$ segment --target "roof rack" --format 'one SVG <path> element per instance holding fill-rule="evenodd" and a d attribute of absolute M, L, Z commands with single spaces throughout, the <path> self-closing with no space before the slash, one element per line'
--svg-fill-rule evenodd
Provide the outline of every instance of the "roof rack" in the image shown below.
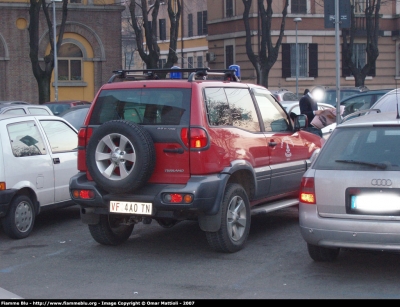
<path fill-rule="evenodd" d="M 124 79 L 125 81 L 132 80 L 132 81 L 139 80 L 159 80 L 161 75 L 171 73 L 190 73 L 190 74 L 187 80 L 191 82 L 196 80 L 196 78 L 200 78 L 206 80 L 208 76 L 222 76 L 224 81 L 240 82 L 240 79 L 237 77 L 234 69 L 214 70 L 209 69 L 211 68 L 191 68 L 183 69 L 172 68 L 168 69 L 154 69 L 132 70 L 119 70 L 113 71 L 113 76 L 109 79 L 108 83 L 113 83 L 115 79 Z"/>

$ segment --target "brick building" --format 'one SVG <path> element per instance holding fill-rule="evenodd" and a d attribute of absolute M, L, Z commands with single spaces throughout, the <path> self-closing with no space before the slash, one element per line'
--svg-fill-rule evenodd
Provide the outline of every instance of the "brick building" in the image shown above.
<path fill-rule="evenodd" d="M 75 99 L 91 101 L 100 86 L 107 82 L 113 71 L 121 67 L 121 13 L 124 8 L 117 0 L 69 0 L 67 23 L 61 47 L 58 51 L 58 100 Z M 10 1 L 0 0 L 0 100 L 21 100 L 33 103 L 38 103 L 38 89 L 36 80 L 33 75 L 29 55 L 29 0 L 18 0 Z M 49 53 L 50 47 L 48 37 L 48 28 L 43 14 L 41 11 L 41 23 L 39 29 L 40 44 L 39 51 L 41 62 L 45 55 Z M 61 23 L 61 3 L 56 1 L 56 24 Z M 50 97 L 55 98 L 54 82 L 52 82 Z M 49 10 L 52 18 L 52 4 L 49 0 Z"/>

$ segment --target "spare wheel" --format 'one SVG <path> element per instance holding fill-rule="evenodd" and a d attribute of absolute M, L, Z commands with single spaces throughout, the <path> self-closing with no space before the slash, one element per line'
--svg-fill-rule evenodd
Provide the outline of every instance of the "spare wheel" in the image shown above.
<path fill-rule="evenodd" d="M 111 193 L 124 193 L 131 192 L 146 183 L 153 173 L 156 159 L 154 144 L 150 135 L 143 127 L 132 122 L 121 120 L 117 120 L 107 122 L 97 128 L 94 132 L 89 141 L 87 148 L 86 161 L 88 170 L 95 182 L 105 190 Z"/>

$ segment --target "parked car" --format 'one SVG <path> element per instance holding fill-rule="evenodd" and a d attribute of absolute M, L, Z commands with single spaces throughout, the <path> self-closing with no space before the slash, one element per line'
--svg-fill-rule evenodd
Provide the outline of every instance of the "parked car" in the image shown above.
<path fill-rule="evenodd" d="M 103 85 L 97 94 L 82 127 L 79 132 L 78 165 L 79 173 L 71 178 L 70 191 L 73 199 L 81 208 L 81 221 L 87 225 L 92 236 L 99 244 L 116 245 L 128 240 L 136 223 L 147 224 L 156 221 L 163 227 L 168 228 L 183 220 L 196 220 L 206 235 L 208 243 L 213 250 L 224 252 L 235 252 L 243 248 L 249 234 L 252 214 L 277 210 L 298 204 L 298 195 L 301 178 L 308 166 L 307 162 L 315 150 L 321 147 L 324 140 L 317 135 L 301 130 L 306 122 L 306 115 L 298 115 L 292 123 L 288 115 L 267 89 L 259 85 L 240 83 L 234 70 L 211 70 L 207 68 L 181 70 L 189 74 L 189 78 L 158 80 L 158 73 L 177 72 L 177 69 L 165 70 L 145 70 L 134 81 L 112 82 L 117 79 L 129 78 L 130 71 L 117 71 L 107 84 Z"/>
<path fill-rule="evenodd" d="M 380 90 L 371 90 L 353 95 L 346 98 L 342 100 L 340 104 L 344 106 L 343 116 L 346 116 L 357 111 L 362 110 L 370 109 L 374 103 L 391 90 L 392 89 L 382 89 Z"/>
<path fill-rule="evenodd" d="M 300 113 L 300 109 L 299 102 L 283 102 L 281 103 L 289 115 L 292 113 L 299 115 Z M 332 124 L 327 126 L 321 129 L 323 134 L 323 137 L 326 139 L 335 128 L 336 126 L 336 122 Z M 334 109 L 335 107 L 329 104 L 322 103 L 318 103 L 318 109 L 321 110 L 330 109 Z"/>
<path fill-rule="evenodd" d="M 397 112 L 387 112 L 370 114 L 344 122 L 337 126 L 318 154 L 315 160 L 303 176 L 300 191 L 299 218 L 301 234 L 307 244 L 309 256 L 316 261 L 334 261 L 338 256 L 341 248 L 376 250 L 391 250 L 400 251 L 400 124 L 400 120 Z"/>
<path fill-rule="evenodd" d="M 53 115 L 52 111 L 46 106 L 41 105 L 27 104 L 0 104 L 0 114 L 9 114 L 22 115 L 26 114 L 39 115 Z"/>
<path fill-rule="evenodd" d="M 33 229 L 36 215 L 47 209 L 64 207 L 74 205 L 69 193 L 69 181 L 72 176 L 77 173 L 76 163 L 77 159 L 77 131 L 68 122 L 61 118 L 53 115 L 20 115 L 0 114 L 0 148 L 2 155 L 0 162 L 0 220 L 5 233 L 11 238 L 20 239 L 28 237 Z"/>
<path fill-rule="evenodd" d="M 76 100 L 62 100 L 60 101 L 53 101 L 44 103 L 44 105 L 48 106 L 50 108 L 54 115 L 59 115 L 66 110 L 73 107 L 86 104 L 89 105 L 92 103 L 88 101 Z"/>
<path fill-rule="evenodd" d="M 299 101 L 300 98 L 297 98 L 296 94 L 292 92 L 287 90 L 288 89 L 282 89 L 282 88 L 280 89 L 271 91 L 272 95 L 277 99 L 277 101 L 281 103 L 286 102 L 294 102 Z"/>
<path fill-rule="evenodd" d="M 400 110 L 400 89 L 395 89 L 390 91 L 384 95 L 377 101 L 371 106 L 371 109 L 379 109 L 381 112 L 396 111 L 398 107 Z"/>
<path fill-rule="evenodd" d="M 90 104 L 86 104 L 84 105 L 80 105 L 66 110 L 60 114 L 58 115 L 66 120 L 71 124 L 78 130 L 80 129 L 83 124 L 85 118 L 91 105 Z"/>
<path fill-rule="evenodd" d="M 15 104 L 30 104 L 29 102 L 21 101 L 0 101 L 0 105 L 4 105 Z"/>
<path fill-rule="evenodd" d="M 360 87 L 341 87 L 340 90 L 340 101 L 350 96 L 369 91 L 368 87 L 364 86 Z M 319 102 L 323 103 L 330 104 L 336 107 L 337 106 L 336 95 L 336 88 L 325 88 L 325 92 L 322 98 Z"/>

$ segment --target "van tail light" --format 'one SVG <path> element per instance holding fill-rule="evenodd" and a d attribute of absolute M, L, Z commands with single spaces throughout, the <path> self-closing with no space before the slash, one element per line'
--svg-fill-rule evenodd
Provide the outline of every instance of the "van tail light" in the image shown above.
<path fill-rule="evenodd" d="M 84 127 L 79 130 L 78 135 L 78 150 L 77 165 L 77 169 L 80 171 L 86 172 L 87 171 L 86 162 L 86 148 L 89 140 L 92 135 L 94 129 L 90 128 Z"/>
<path fill-rule="evenodd" d="M 198 128 L 183 128 L 181 131 L 181 138 L 183 142 L 188 148 L 193 149 L 200 149 L 205 148 L 208 144 L 208 138 L 207 134 L 204 129 Z"/>
<path fill-rule="evenodd" d="M 307 177 L 303 177 L 301 183 L 299 197 L 299 201 L 303 203 L 310 204 L 316 204 L 315 185 L 314 178 Z"/>

